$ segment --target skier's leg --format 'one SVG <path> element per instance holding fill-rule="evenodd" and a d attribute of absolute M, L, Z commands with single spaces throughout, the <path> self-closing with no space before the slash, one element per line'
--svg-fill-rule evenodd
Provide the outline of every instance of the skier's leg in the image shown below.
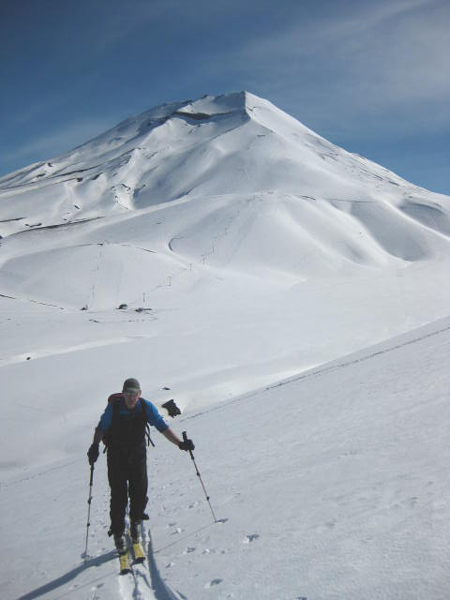
<path fill-rule="evenodd" d="M 126 463 L 123 454 L 116 449 L 110 448 L 108 452 L 108 477 L 111 493 L 110 503 L 111 533 L 119 535 L 123 534 L 125 526 L 125 514 L 127 503 L 127 474 Z"/>
<path fill-rule="evenodd" d="M 140 521 L 143 519 L 144 511 L 146 507 L 148 499 L 147 495 L 148 483 L 146 457 L 146 449 L 145 446 L 143 448 L 139 448 L 135 456 L 130 474 L 129 484 L 130 506 L 130 521 Z"/>

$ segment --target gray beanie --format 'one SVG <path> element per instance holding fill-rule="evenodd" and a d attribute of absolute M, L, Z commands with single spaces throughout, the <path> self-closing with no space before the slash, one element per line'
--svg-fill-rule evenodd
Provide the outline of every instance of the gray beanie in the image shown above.
<path fill-rule="evenodd" d="M 137 393 L 141 390 L 140 384 L 138 380 L 134 378 L 130 378 L 126 379 L 123 385 L 123 392 L 130 391 Z"/>

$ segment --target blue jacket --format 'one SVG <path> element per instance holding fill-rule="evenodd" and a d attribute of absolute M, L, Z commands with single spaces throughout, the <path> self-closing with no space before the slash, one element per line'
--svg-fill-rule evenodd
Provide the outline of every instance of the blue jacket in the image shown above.
<path fill-rule="evenodd" d="M 169 427 L 160 414 L 155 406 L 149 401 L 142 398 L 144 401 L 144 407 L 146 414 L 146 421 L 151 425 L 155 427 L 158 431 L 163 432 Z M 113 414 L 113 403 L 109 402 L 106 408 L 100 419 L 97 429 L 101 430 L 105 434 L 111 426 Z M 131 418 L 131 415 L 136 415 L 141 413 L 141 403 L 138 401 L 133 410 L 128 410 L 123 399 L 120 399 L 120 405 L 119 414 L 127 418 Z"/>

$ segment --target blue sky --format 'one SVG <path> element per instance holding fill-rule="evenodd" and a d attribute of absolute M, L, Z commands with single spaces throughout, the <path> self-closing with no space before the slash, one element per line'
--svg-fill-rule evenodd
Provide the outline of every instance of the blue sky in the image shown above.
<path fill-rule="evenodd" d="M 365 155 L 416 184 L 450 195 L 450 2 L 446 0 L 276 0 L 50 0 L 0 0 L 0 175 L 40 160 L 51 158 L 84 142 L 121 121 L 158 104 L 245 89 L 267 99 L 331 141 L 350 151 Z"/>

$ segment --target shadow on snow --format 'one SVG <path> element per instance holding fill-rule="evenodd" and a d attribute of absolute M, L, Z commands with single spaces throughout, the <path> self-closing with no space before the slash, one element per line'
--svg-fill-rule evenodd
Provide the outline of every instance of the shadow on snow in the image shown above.
<path fill-rule="evenodd" d="M 32 600 L 39 597 L 56 590 L 74 579 L 84 571 L 93 567 L 98 567 L 118 557 L 115 550 L 98 557 L 93 558 L 73 569 L 67 573 L 48 583 L 26 594 L 19 597 L 18 600 Z M 61 597 L 68 595 L 72 592 L 70 590 L 66 593 L 62 593 Z M 92 580 L 85 584 L 88 585 L 92 585 L 96 580 Z M 99 578 L 99 580 L 105 578 L 109 573 Z M 80 587 L 76 589 L 82 589 Z"/>

